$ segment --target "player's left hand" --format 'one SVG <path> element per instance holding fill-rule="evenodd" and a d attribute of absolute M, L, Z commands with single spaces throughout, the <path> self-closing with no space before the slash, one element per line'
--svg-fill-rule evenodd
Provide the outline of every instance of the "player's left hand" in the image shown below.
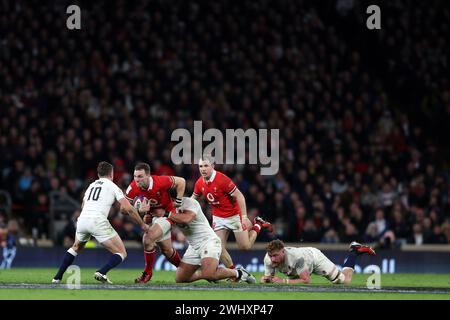
<path fill-rule="evenodd" d="M 173 204 L 175 208 L 181 207 L 182 203 L 183 203 L 183 199 L 181 198 L 176 197 L 173 203 Z"/>
<path fill-rule="evenodd" d="M 147 199 L 145 199 L 142 203 L 138 210 L 139 213 L 142 214 L 146 214 L 150 209 L 150 201 Z"/>
<path fill-rule="evenodd" d="M 273 276 L 271 280 L 272 280 L 273 283 L 284 283 L 284 279 L 282 278 L 278 278 L 280 277 Z"/>

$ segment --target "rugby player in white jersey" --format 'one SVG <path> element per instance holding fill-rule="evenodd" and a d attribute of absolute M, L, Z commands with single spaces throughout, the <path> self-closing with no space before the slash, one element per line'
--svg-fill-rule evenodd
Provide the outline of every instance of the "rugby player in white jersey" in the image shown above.
<path fill-rule="evenodd" d="M 357 257 L 363 254 L 376 255 L 375 251 L 371 248 L 360 244 L 356 242 L 351 242 L 349 254 L 345 260 L 342 271 L 319 250 L 317 248 L 309 247 L 295 248 L 297 247 L 285 247 L 281 240 L 273 240 L 267 245 L 266 249 L 267 253 L 264 259 L 265 272 L 260 281 L 264 283 L 283 283 L 287 284 L 302 283 L 307 284 L 311 282 L 311 273 L 323 276 L 335 284 L 350 284 L 351 282 Z M 289 278 L 280 278 L 274 275 L 278 271 L 284 274 Z"/>
<path fill-rule="evenodd" d="M 112 283 L 106 275 L 108 271 L 115 267 L 125 259 L 127 254 L 122 240 L 107 219 L 109 212 L 113 204 L 118 201 L 121 206 L 121 212 L 130 216 L 136 224 L 140 226 L 144 232 L 148 231 L 149 227 L 140 217 L 136 209 L 128 201 L 119 187 L 112 181 L 114 174 L 113 166 L 107 162 L 100 162 L 97 167 L 97 171 L 99 179 L 89 185 L 83 198 L 82 211 L 78 219 L 74 244 L 67 251 L 57 273 L 52 280 L 53 283 L 59 283 L 68 267 L 72 264 L 75 258 L 92 236 L 108 250 L 112 253 L 109 262 L 95 272 L 94 277 L 98 281 L 103 282 Z"/>
<path fill-rule="evenodd" d="M 176 271 L 176 282 L 181 283 L 191 282 L 203 279 L 210 281 L 217 281 L 223 279 L 236 279 L 250 283 L 255 283 L 256 279 L 248 271 L 241 267 L 234 269 L 224 268 L 218 267 L 222 249 L 220 238 L 215 234 L 203 212 L 200 205 L 197 200 L 183 196 L 183 202 L 181 206 L 177 208 L 175 213 L 166 213 L 167 219 L 171 224 L 177 224 L 186 237 L 187 241 L 189 245 Z M 150 229 L 149 234 L 153 233 Z"/>

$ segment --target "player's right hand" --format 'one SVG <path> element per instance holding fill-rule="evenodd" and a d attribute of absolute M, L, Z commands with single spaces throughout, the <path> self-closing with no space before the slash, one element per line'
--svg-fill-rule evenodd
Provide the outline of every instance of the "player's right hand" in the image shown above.
<path fill-rule="evenodd" d="M 150 214 L 145 214 L 143 218 L 143 221 L 147 224 L 151 223 L 152 221 L 152 215 Z"/>
<path fill-rule="evenodd" d="M 143 229 L 144 233 L 148 232 L 150 230 L 150 226 L 146 224 L 143 226 L 142 227 L 142 231 Z"/>
<path fill-rule="evenodd" d="M 262 276 L 261 279 L 261 283 L 272 283 L 272 276 Z"/>

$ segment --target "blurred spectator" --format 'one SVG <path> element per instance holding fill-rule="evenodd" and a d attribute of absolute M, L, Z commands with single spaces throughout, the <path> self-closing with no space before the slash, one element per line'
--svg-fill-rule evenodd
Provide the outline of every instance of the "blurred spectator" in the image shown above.
<path fill-rule="evenodd" d="M 413 225 L 413 232 L 412 236 L 408 239 L 408 243 L 417 245 L 421 245 L 424 244 L 424 238 L 423 229 L 421 224 L 416 223 L 416 224 Z"/>

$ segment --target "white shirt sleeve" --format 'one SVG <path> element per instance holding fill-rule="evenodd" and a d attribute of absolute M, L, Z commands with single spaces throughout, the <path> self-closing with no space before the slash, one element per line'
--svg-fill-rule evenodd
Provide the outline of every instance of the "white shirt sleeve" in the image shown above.
<path fill-rule="evenodd" d="M 309 270 L 308 269 L 305 263 L 305 259 L 302 257 L 296 259 L 294 267 L 296 271 L 297 275 L 299 275 L 305 271 Z"/>
<path fill-rule="evenodd" d="M 125 197 L 122 190 L 114 183 L 112 182 L 111 184 L 113 191 L 115 195 L 116 200 L 119 201 L 123 198 L 125 198 Z"/>
<path fill-rule="evenodd" d="M 275 270 L 272 265 L 269 257 L 267 253 L 264 258 L 264 265 L 265 269 L 264 274 L 266 276 L 271 276 L 275 275 Z"/>

